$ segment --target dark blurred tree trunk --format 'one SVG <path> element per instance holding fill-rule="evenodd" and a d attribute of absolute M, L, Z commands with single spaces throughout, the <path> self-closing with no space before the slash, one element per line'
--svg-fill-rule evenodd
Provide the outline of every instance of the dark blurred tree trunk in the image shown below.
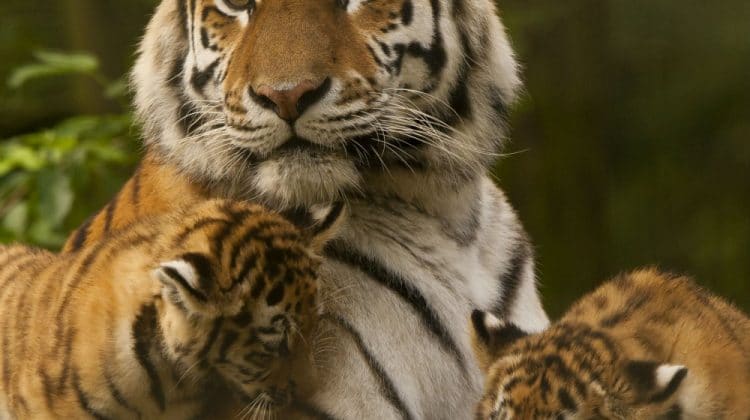
<path fill-rule="evenodd" d="M 102 63 L 107 62 L 108 58 L 97 44 L 97 40 L 106 38 L 102 23 L 102 17 L 96 12 L 96 5 L 102 2 L 91 0 L 64 0 L 64 8 L 66 13 L 69 44 L 74 50 L 92 52 L 97 55 Z M 90 112 L 112 108 L 97 90 L 98 86 L 90 80 L 79 78 L 75 80 L 75 100 L 78 106 Z"/>

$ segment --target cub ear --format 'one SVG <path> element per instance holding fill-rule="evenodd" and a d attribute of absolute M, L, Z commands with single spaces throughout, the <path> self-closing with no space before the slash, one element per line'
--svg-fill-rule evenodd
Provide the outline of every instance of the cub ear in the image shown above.
<path fill-rule="evenodd" d="M 681 365 L 663 364 L 652 361 L 633 360 L 625 363 L 625 374 L 636 391 L 640 400 L 651 403 L 655 403 L 664 402 L 677 393 L 683 381 L 688 373 L 687 367 Z"/>
<path fill-rule="evenodd" d="M 474 310 L 471 315 L 471 319 L 473 330 L 473 344 L 476 355 L 480 363 L 480 368 L 486 370 L 494 360 L 500 357 L 507 349 L 511 345 L 518 340 L 529 335 L 513 323 L 503 321 L 487 311 Z"/>
<path fill-rule="evenodd" d="M 329 205 L 314 206 L 308 210 L 293 209 L 282 214 L 303 231 L 308 240 L 311 247 L 315 253 L 321 254 L 327 243 L 335 237 L 346 219 L 346 208 L 343 202 L 340 202 Z"/>
<path fill-rule="evenodd" d="M 211 268 L 209 260 L 205 256 L 198 254 L 186 254 L 177 259 L 161 263 L 153 272 L 155 276 L 163 285 L 171 302 L 192 312 L 196 312 L 208 304 L 210 290 Z"/>

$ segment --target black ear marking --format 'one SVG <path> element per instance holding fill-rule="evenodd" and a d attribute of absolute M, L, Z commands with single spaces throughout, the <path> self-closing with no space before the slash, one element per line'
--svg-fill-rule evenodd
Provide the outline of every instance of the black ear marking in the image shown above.
<path fill-rule="evenodd" d="M 342 215 L 344 208 L 344 202 L 337 202 L 330 206 L 330 207 L 325 215 L 319 223 L 316 223 L 311 233 L 313 237 L 317 236 L 331 229 L 336 223 Z"/>
<path fill-rule="evenodd" d="M 211 290 L 212 283 L 214 276 L 212 265 L 208 257 L 200 253 L 189 253 L 181 255 L 181 259 L 191 265 L 195 270 L 197 274 L 197 287 L 203 294 Z"/>
<path fill-rule="evenodd" d="M 336 202 L 329 205 L 317 205 L 309 209 L 295 208 L 284 211 L 282 215 L 298 227 L 302 232 L 312 250 L 316 253 L 322 253 L 324 248 L 338 233 L 346 218 L 346 205 L 342 202 Z"/>
<path fill-rule="evenodd" d="M 472 324 L 477 335 L 484 343 L 489 343 L 490 339 L 490 335 L 485 325 L 484 317 L 485 313 L 479 310 L 474 310 L 471 315 Z"/>
<path fill-rule="evenodd" d="M 161 266 L 157 271 L 157 275 L 160 281 L 168 287 L 173 288 L 179 297 L 180 291 L 187 291 L 192 297 L 201 302 L 207 302 L 207 296 L 200 291 L 192 287 L 189 281 L 175 268 L 167 263 Z"/>
<path fill-rule="evenodd" d="M 472 323 L 477 336 L 485 345 L 490 346 L 497 350 L 501 349 L 529 335 L 516 325 L 499 319 L 490 313 L 479 310 L 473 310 L 471 317 Z"/>
<path fill-rule="evenodd" d="M 675 393 L 687 375 L 688 370 L 685 366 L 677 365 L 663 364 L 653 361 L 634 360 L 636 361 L 630 361 L 625 364 L 625 375 L 636 390 L 646 402 L 655 403 L 665 401 Z"/>
<path fill-rule="evenodd" d="M 159 267 L 155 270 L 155 274 L 159 281 L 170 289 L 170 300 L 177 304 L 183 304 L 192 299 L 202 304 L 207 303 L 213 286 L 213 269 L 209 258 L 203 254 L 197 253 L 186 253 L 173 260 L 162 262 Z"/>

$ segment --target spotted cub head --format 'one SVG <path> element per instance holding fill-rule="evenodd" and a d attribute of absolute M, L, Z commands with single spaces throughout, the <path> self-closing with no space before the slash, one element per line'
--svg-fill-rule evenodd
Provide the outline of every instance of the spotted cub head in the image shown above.
<path fill-rule="evenodd" d="M 153 273 L 161 284 L 161 326 L 168 353 L 186 375 L 196 377 L 215 374 L 247 404 L 266 408 L 287 403 L 310 371 L 309 348 L 310 335 L 318 316 L 318 290 L 317 271 L 320 261 L 316 255 L 341 222 L 343 211 L 341 206 L 331 207 L 308 227 L 301 229 L 279 215 L 259 206 L 227 201 L 212 201 L 181 214 L 174 221 L 177 227 L 170 231 Z"/>
<path fill-rule="evenodd" d="M 664 364 L 653 361 L 630 360 L 622 356 L 616 344 L 608 335 L 587 326 L 559 323 L 552 326 L 545 332 L 533 335 L 527 334 L 514 325 L 500 320 L 486 312 L 476 311 L 472 314 L 473 334 L 473 345 L 481 368 L 486 375 L 484 394 L 477 408 L 476 416 L 478 420 L 543 419 L 653 419 L 672 418 L 673 403 L 688 372 L 684 366 Z"/>

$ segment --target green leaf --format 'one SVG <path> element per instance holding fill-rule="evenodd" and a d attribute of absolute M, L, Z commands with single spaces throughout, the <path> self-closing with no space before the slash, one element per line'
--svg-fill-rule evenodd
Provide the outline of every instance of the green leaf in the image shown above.
<path fill-rule="evenodd" d="M 71 210 L 74 199 L 74 193 L 71 184 L 71 179 L 67 174 L 55 169 L 46 169 L 40 172 L 37 181 L 37 186 L 39 194 L 39 199 L 37 211 L 38 216 L 48 221 L 52 227 L 60 226 Z"/>
<path fill-rule="evenodd" d="M 34 222 L 28 230 L 28 238 L 34 243 L 45 247 L 56 248 L 62 245 L 66 238 L 63 234 L 56 230 L 56 227 L 44 219 L 39 219 Z"/>
<path fill-rule="evenodd" d="M 52 66 L 63 67 L 71 69 L 76 69 L 82 72 L 92 72 L 97 70 L 99 66 L 99 62 L 97 58 L 91 54 L 85 53 L 55 52 L 50 51 L 41 50 L 33 52 L 34 57 L 41 62 Z"/>
<path fill-rule="evenodd" d="M 106 88 L 104 93 L 106 97 L 112 99 L 123 98 L 127 96 L 128 90 L 128 82 L 123 78 L 109 84 Z"/>
<path fill-rule="evenodd" d="M 32 148 L 26 146 L 10 144 L 5 150 L 2 150 L 3 154 L 2 158 L 0 158 L 0 176 L 4 175 L 15 169 L 23 169 L 29 171 L 35 171 L 41 169 L 44 165 L 45 161 L 43 157 Z"/>
<path fill-rule="evenodd" d="M 27 227 L 28 221 L 29 209 L 28 202 L 22 201 L 13 206 L 3 218 L 2 225 L 5 229 L 12 233 L 19 238 L 23 237 Z"/>
<path fill-rule="evenodd" d="M 97 71 L 99 67 L 99 63 L 96 57 L 89 54 L 79 53 L 63 53 L 44 51 L 38 51 L 33 54 L 37 58 L 38 62 L 25 65 L 15 69 L 8 80 L 8 85 L 14 89 L 18 89 L 31 80 L 47 77 L 72 74 L 91 74 Z"/>

